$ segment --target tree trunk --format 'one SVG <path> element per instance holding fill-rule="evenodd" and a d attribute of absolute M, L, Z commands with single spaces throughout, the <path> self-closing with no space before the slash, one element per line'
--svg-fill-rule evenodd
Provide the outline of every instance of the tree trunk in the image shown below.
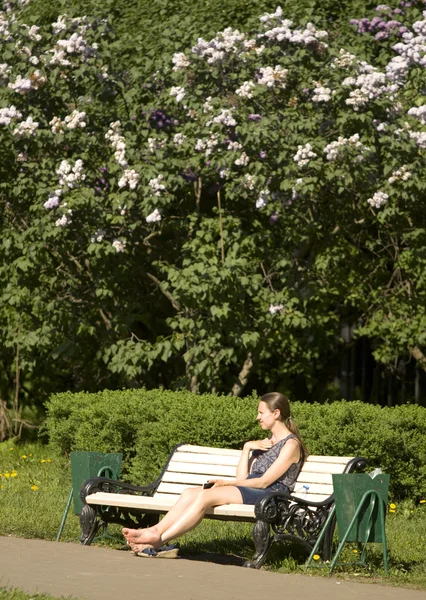
<path fill-rule="evenodd" d="M 252 353 L 249 352 L 241 370 L 239 374 L 237 382 L 233 386 L 229 396 L 239 396 L 247 383 L 250 372 L 253 366 L 253 362 Z"/>

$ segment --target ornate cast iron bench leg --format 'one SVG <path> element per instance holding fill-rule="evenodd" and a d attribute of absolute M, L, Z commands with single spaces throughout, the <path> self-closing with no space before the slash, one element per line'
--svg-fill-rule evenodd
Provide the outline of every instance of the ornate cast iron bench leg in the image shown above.
<path fill-rule="evenodd" d="M 257 520 L 253 529 L 253 536 L 255 547 L 255 552 L 252 561 L 246 561 L 243 566 L 250 568 L 260 568 L 265 560 L 272 542 L 270 524 L 265 521 Z"/>
<path fill-rule="evenodd" d="M 103 523 L 98 516 L 98 511 L 87 504 L 83 506 L 80 515 L 80 522 L 81 530 L 80 543 L 84 545 L 90 545 Z"/>

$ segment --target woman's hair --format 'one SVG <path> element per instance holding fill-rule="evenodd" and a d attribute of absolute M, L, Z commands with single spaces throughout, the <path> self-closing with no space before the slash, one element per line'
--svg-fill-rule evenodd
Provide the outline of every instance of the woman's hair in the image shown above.
<path fill-rule="evenodd" d="M 305 461 L 309 453 L 305 445 L 302 440 L 297 427 L 291 416 L 290 409 L 290 402 L 286 396 L 278 392 L 272 392 L 264 395 L 259 399 L 266 404 L 271 412 L 274 412 L 277 408 L 280 412 L 280 419 L 297 438 L 300 444 L 303 462 Z"/>

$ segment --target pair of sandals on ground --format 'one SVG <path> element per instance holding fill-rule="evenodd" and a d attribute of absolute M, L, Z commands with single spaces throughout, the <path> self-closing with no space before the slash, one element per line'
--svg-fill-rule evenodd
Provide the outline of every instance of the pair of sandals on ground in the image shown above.
<path fill-rule="evenodd" d="M 150 546 L 141 547 L 141 544 L 133 543 L 127 541 L 127 545 L 129 545 L 133 554 L 136 556 L 146 558 L 177 558 L 179 550 L 178 546 L 174 544 L 170 544 L 162 546 L 156 549 Z"/>

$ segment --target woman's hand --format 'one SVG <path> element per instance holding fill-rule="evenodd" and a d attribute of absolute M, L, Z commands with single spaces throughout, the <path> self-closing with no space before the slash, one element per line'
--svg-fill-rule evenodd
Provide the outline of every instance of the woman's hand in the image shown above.
<path fill-rule="evenodd" d="M 268 450 L 273 446 L 273 442 L 268 438 L 267 438 L 263 440 L 257 440 L 246 442 L 244 445 L 244 449 L 247 450 Z"/>

